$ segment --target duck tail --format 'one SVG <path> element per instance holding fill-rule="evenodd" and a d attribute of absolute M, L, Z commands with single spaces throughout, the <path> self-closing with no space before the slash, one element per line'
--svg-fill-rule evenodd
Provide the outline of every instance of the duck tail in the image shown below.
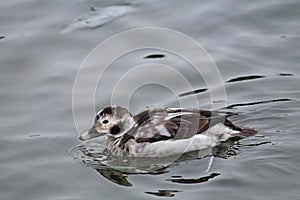
<path fill-rule="evenodd" d="M 256 130 L 248 127 L 238 127 L 241 129 L 240 133 L 237 134 L 238 136 L 243 137 L 249 137 L 254 135 L 258 132 Z"/>
<path fill-rule="evenodd" d="M 227 118 L 225 121 L 225 125 L 226 125 L 232 129 L 238 132 L 234 134 L 234 137 L 239 137 L 243 138 L 255 135 L 257 132 L 256 130 L 248 127 L 238 126 L 234 124 L 230 121 Z"/>

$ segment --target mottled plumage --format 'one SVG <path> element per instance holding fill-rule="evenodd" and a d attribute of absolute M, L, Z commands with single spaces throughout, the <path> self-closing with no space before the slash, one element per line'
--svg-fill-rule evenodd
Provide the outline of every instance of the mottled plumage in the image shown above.
<path fill-rule="evenodd" d="M 104 135 L 108 136 L 107 143 L 107 147 L 110 152 L 115 155 L 120 156 L 126 155 L 142 157 L 160 157 L 183 153 L 203 149 L 210 148 L 232 137 L 245 137 L 253 135 L 257 132 L 253 129 L 235 125 L 227 119 L 229 117 L 237 114 L 223 112 L 192 109 L 173 108 L 165 109 L 160 108 L 145 111 L 135 116 L 131 115 L 128 110 L 119 106 L 113 106 L 102 109 L 96 116 L 95 122 L 94 126 L 80 137 L 81 141 Z"/>

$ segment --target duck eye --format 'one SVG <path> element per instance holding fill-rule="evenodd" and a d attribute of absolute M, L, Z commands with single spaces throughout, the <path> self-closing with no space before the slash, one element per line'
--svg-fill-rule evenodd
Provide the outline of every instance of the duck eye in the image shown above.
<path fill-rule="evenodd" d="M 100 117 L 98 116 L 100 115 L 96 115 L 96 120 L 99 120 Z"/>
<path fill-rule="evenodd" d="M 102 123 L 104 124 L 106 124 L 110 121 L 106 120 L 103 120 Z"/>

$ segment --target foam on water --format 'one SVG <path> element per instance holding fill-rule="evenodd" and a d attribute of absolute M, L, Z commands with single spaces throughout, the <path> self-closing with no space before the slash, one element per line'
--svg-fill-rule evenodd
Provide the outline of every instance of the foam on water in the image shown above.
<path fill-rule="evenodd" d="M 131 6 L 123 5 L 118 5 L 114 6 L 110 6 L 101 8 L 95 7 L 91 7 L 89 12 L 86 13 L 82 15 L 82 16 L 68 24 L 66 27 L 65 26 L 61 32 L 61 33 L 65 34 L 66 33 L 80 29 L 90 29 L 99 27 L 111 22 L 125 15 L 134 11 L 136 9 Z"/>

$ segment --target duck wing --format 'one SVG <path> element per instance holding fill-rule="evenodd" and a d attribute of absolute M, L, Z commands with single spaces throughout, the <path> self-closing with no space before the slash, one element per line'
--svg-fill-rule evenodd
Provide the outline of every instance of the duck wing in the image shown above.
<path fill-rule="evenodd" d="M 170 108 L 168 111 L 168 118 L 165 123 L 165 126 L 169 132 L 173 133 L 172 135 L 174 139 L 186 139 L 192 137 L 197 134 L 201 134 L 211 127 L 219 123 L 226 124 L 224 125 L 230 124 L 235 130 L 239 128 L 234 125 L 227 119 L 229 116 L 236 115 L 235 113 L 228 113 L 220 111 L 211 111 L 195 109 L 174 109 Z M 174 124 L 177 126 L 176 128 Z"/>
<path fill-rule="evenodd" d="M 195 109 L 170 108 L 168 109 L 161 109 L 147 110 L 139 114 L 134 117 L 136 123 L 128 132 L 124 134 L 119 144 L 120 147 L 125 144 L 128 140 L 133 139 L 137 142 L 155 142 L 163 140 L 174 139 L 172 140 L 186 139 L 190 138 L 197 134 L 202 134 L 211 127 L 217 124 L 223 124 L 227 127 L 233 130 L 234 136 L 241 137 L 247 137 L 256 134 L 257 131 L 253 129 L 236 125 L 231 122 L 228 117 L 238 114 L 232 112 L 216 111 L 211 111 Z"/>
<path fill-rule="evenodd" d="M 172 108 L 168 109 L 161 109 L 147 110 L 139 114 L 134 117 L 136 123 L 124 136 L 123 143 L 132 138 L 133 138 L 138 142 L 154 142 L 162 140 L 173 139 L 186 139 L 192 137 L 197 134 L 201 134 L 210 127 L 218 123 L 223 123 L 228 121 L 226 117 L 234 115 L 234 113 L 230 113 L 211 111 L 202 110 L 194 109 L 175 109 Z"/>

